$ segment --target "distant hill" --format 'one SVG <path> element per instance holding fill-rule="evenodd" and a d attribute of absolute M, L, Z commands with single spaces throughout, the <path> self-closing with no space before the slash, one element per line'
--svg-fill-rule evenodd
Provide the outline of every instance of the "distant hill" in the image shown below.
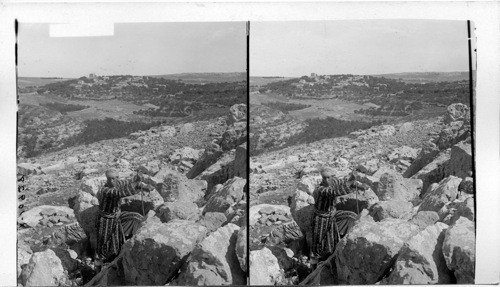
<path fill-rule="evenodd" d="M 52 83 L 69 80 L 72 78 L 65 78 L 45 77 L 18 77 L 18 87 L 23 88 L 30 86 L 42 86 L 47 84 Z"/>
<path fill-rule="evenodd" d="M 267 77 L 251 76 L 250 79 L 250 86 L 257 87 L 259 87 L 273 82 L 289 80 L 290 79 L 294 79 L 291 77 L 277 77 L 279 76 L 273 77 Z"/>
<path fill-rule="evenodd" d="M 467 80 L 469 79 L 469 72 L 415 72 L 395 73 L 372 75 L 373 76 L 382 77 L 392 79 L 400 79 L 407 83 L 418 83 L 441 82 L 449 82 Z"/>
<path fill-rule="evenodd" d="M 246 72 L 234 72 L 230 73 L 184 73 L 161 75 L 154 75 L 150 77 L 167 79 L 174 80 L 180 80 L 183 82 L 193 84 L 211 83 L 226 82 L 233 82 L 246 81 L 247 76 Z"/>

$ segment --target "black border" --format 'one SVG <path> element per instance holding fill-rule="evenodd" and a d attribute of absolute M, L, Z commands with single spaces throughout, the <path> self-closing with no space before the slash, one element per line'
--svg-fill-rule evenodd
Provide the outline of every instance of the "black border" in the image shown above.
<path fill-rule="evenodd" d="M 473 63 L 472 59 L 473 55 L 472 46 L 472 40 L 471 33 L 472 35 L 471 26 L 471 20 L 467 20 L 468 44 L 469 66 L 469 81 L 470 103 L 470 117 L 471 139 L 471 147 L 472 165 L 473 179 L 474 201 L 474 220 L 475 236 L 477 237 L 477 182 L 476 169 L 475 144 L 474 111 L 475 107 L 474 96 L 474 84 Z M 474 49 L 474 55 L 476 52 Z"/>
<path fill-rule="evenodd" d="M 246 272 L 247 278 L 246 285 L 250 287 L 250 262 L 249 258 L 250 252 L 250 219 L 249 215 L 250 207 L 250 111 L 249 113 L 250 107 L 250 50 L 250 21 L 246 21 L 247 55 L 246 61 L 247 67 L 247 119 L 246 117 L 247 125 L 247 146 L 246 153 L 247 151 L 246 170 L 247 183 L 246 196 L 247 201 L 246 208 L 246 225 L 247 231 L 246 258 Z"/>

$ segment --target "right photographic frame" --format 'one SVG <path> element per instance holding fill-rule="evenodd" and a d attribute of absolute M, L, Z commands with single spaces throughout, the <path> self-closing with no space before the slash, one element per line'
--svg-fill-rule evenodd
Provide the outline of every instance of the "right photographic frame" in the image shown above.
<path fill-rule="evenodd" d="M 250 191 L 249 228 L 249 261 L 250 285 L 475 284 L 476 222 L 476 202 L 474 144 L 474 98 L 476 57 L 473 22 L 453 20 L 338 20 L 340 21 L 251 22 L 249 51 Z"/>

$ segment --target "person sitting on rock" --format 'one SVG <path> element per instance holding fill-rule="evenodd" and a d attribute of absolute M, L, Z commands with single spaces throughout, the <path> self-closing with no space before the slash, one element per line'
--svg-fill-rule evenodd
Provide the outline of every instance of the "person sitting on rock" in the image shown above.
<path fill-rule="evenodd" d="M 118 171 L 111 169 L 106 171 L 107 181 L 98 193 L 99 207 L 99 212 L 96 224 L 97 236 L 97 240 L 95 253 L 95 263 L 97 271 L 99 272 L 103 263 L 112 261 L 119 253 L 125 241 L 133 236 L 143 220 L 143 215 L 135 212 L 131 212 L 121 211 L 120 200 L 123 197 L 130 196 L 144 190 L 149 192 L 153 189 L 148 185 L 142 182 L 142 177 L 138 174 L 131 180 L 122 180 L 118 179 Z"/>
<path fill-rule="evenodd" d="M 318 260 L 324 260 L 333 253 L 337 244 L 347 233 L 354 224 L 357 214 L 350 211 L 336 210 L 335 202 L 337 196 L 346 195 L 354 192 L 358 189 L 363 189 L 362 185 L 355 181 L 355 177 L 352 173 L 350 176 L 338 179 L 334 175 L 336 170 L 326 167 L 321 170 L 322 181 L 313 193 L 315 210 L 312 225 L 312 236 L 311 259 L 311 264 L 313 269 L 317 266 Z"/>

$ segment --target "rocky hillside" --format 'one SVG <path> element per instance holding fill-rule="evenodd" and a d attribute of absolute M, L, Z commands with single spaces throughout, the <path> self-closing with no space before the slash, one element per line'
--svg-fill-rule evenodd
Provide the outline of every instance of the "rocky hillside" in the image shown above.
<path fill-rule="evenodd" d="M 241 104 L 232 106 L 227 116 L 211 121 L 189 123 L 176 126 L 161 126 L 133 133 L 129 137 L 103 141 L 47 154 L 18 163 L 18 176 L 24 175 L 24 180 L 18 184 L 26 187 L 18 220 L 18 286 L 141 285 L 211 285 L 246 284 L 247 273 L 246 258 L 246 218 L 247 202 L 246 155 L 247 143 L 246 120 L 246 106 Z M 97 274 L 88 249 L 89 240 L 94 240 L 99 188 L 105 182 L 104 171 L 112 167 L 118 170 L 121 178 L 128 178 L 138 171 L 144 175 L 146 183 L 155 188 L 152 192 L 122 198 L 122 210 L 134 211 L 145 215 L 145 220 L 135 236 L 127 241 L 120 254 L 114 261 Z"/>
<path fill-rule="evenodd" d="M 451 104 L 444 115 L 440 117 L 392 125 L 383 125 L 353 132 L 347 137 L 327 139 L 312 143 L 295 146 L 253 157 L 250 163 L 250 255 L 250 284 L 280 285 L 315 284 L 327 285 L 344 284 L 444 284 L 449 283 L 474 284 L 475 248 L 475 195 L 473 185 L 471 139 L 468 107 L 461 104 Z M 337 209 L 358 212 L 356 223 L 347 236 L 342 239 L 332 256 L 312 270 L 308 257 L 308 248 L 312 241 L 311 234 L 314 198 L 312 194 L 320 179 L 319 169 L 325 166 L 333 167 L 340 177 L 355 171 L 357 181 L 365 188 L 354 194 L 337 197 Z"/>
<path fill-rule="evenodd" d="M 279 148 L 284 146 L 291 137 L 302 132 L 307 125 L 305 122 L 299 121 L 288 115 L 280 111 L 261 105 L 251 106 L 250 131 L 250 139 L 251 147 L 250 149 L 253 154 L 263 150 L 271 148 Z"/>

